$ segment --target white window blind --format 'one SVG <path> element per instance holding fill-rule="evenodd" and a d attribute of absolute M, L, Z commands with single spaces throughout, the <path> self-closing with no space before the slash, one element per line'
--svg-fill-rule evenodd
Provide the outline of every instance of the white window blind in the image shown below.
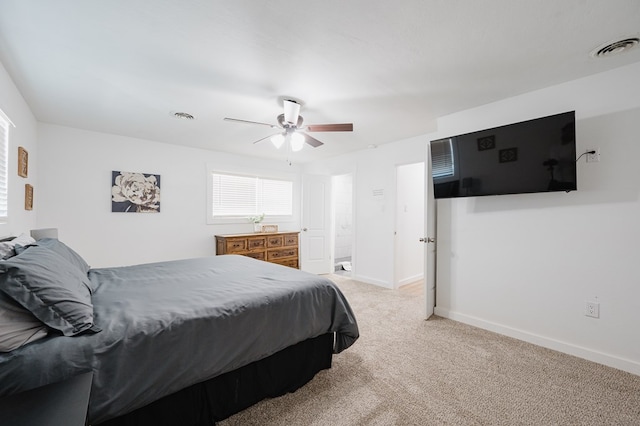
<path fill-rule="evenodd" d="M 452 141 L 451 138 L 445 139 L 431 142 L 432 178 L 438 178 L 445 177 L 454 175 L 454 167 L 453 154 Z"/>
<path fill-rule="evenodd" d="M 0 222 L 5 222 L 8 217 L 8 156 L 9 134 L 9 129 L 10 123 L 2 111 L 0 111 Z"/>
<path fill-rule="evenodd" d="M 293 212 L 293 181 L 271 179 L 251 176 L 216 173 L 212 173 L 212 207 L 213 217 L 241 217 L 256 216 L 264 213 L 267 216 L 291 216 Z"/>

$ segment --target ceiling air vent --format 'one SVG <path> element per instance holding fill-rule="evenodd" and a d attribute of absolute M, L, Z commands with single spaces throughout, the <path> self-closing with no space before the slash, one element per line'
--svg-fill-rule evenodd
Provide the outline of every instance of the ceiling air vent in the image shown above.
<path fill-rule="evenodd" d="M 623 39 L 617 41 L 611 42 L 597 48 L 591 52 L 591 56 L 596 57 L 602 58 L 607 57 L 625 52 L 637 46 L 640 42 L 640 38 L 636 37 L 631 37 Z"/>

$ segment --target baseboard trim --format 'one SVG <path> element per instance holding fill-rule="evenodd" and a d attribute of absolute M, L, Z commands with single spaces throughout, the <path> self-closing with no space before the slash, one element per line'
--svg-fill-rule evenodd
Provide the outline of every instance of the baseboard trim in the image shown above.
<path fill-rule="evenodd" d="M 424 275 L 422 274 L 417 274 L 413 276 L 399 280 L 398 285 L 398 287 L 414 283 L 423 279 Z"/>
<path fill-rule="evenodd" d="M 352 279 L 369 284 L 372 284 L 377 286 L 386 288 L 391 289 L 393 289 L 393 285 L 390 283 L 380 280 L 375 279 L 370 277 L 354 274 L 353 276 L 352 274 Z"/>
<path fill-rule="evenodd" d="M 510 337 L 581 358 L 611 367 L 640 376 L 640 363 L 583 347 L 560 341 L 535 334 L 500 324 L 488 321 L 475 317 L 448 310 L 443 308 L 435 307 L 434 314 L 441 317 L 450 319 Z"/>

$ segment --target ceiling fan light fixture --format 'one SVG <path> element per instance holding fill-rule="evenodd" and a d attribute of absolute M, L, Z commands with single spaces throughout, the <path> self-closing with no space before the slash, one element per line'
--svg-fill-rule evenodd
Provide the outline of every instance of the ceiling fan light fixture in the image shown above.
<path fill-rule="evenodd" d="M 283 100 L 284 110 L 284 118 L 287 123 L 291 125 L 297 125 L 300 109 L 300 104 L 290 100 Z"/>
<path fill-rule="evenodd" d="M 293 133 L 291 136 L 291 140 L 290 142 L 291 146 L 291 150 L 294 152 L 300 151 L 303 147 L 305 139 L 303 134 L 297 133 Z"/>
<path fill-rule="evenodd" d="M 278 149 L 282 146 L 285 140 L 285 138 L 283 134 L 277 134 L 273 136 L 270 139 L 274 146 Z"/>
<path fill-rule="evenodd" d="M 284 111 L 276 117 L 277 124 L 271 124 L 260 122 L 234 118 L 225 117 L 223 120 L 241 123 L 266 126 L 275 129 L 279 129 L 277 134 L 263 137 L 252 143 L 255 144 L 270 139 L 274 146 L 278 149 L 285 144 L 287 148 L 287 152 L 301 151 L 306 143 L 313 148 L 321 147 L 324 143 L 307 133 L 308 132 L 349 132 L 353 131 L 353 123 L 343 123 L 321 124 L 302 126 L 303 118 L 299 113 L 303 102 L 289 98 L 279 98 L 279 102 L 282 102 Z"/>

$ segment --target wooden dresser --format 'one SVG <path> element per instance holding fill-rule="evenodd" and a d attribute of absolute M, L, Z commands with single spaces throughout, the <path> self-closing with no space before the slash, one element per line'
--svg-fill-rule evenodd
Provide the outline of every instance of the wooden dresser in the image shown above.
<path fill-rule="evenodd" d="M 299 232 L 284 232 L 216 235 L 216 255 L 231 254 L 235 254 L 242 255 L 265 261 L 279 264 L 295 268 L 299 268 Z"/>

